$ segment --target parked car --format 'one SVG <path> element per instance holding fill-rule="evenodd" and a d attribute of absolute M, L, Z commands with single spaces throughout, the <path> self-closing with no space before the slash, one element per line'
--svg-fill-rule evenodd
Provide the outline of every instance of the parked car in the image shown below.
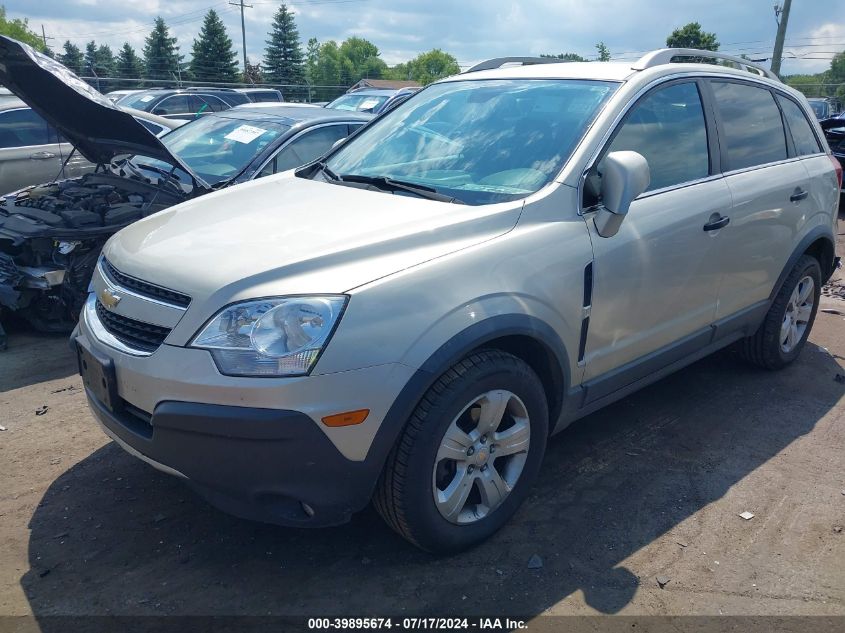
<path fill-rule="evenodd" d="M 255 103 L 264 102 L 283 102 L 284 98 L 282 93 L 279 89 L 261 88 L 236 88 L 237 91 L 247 96 L 250 101 Z"/>
<path fill-rule="evenodd" d="M 116 102 L 123 98 L 144 91 L 141 89 L 122 89 L 120 90 L 116 90 L 105 93 L 106 97 L 113 102 Z"/>
<path fill-rule="evenodd" d="M 803 349 L 818 307 L 820 287 L 833 272 L 840 166 L 824 148 L 821 131 L 805 98 L 759 66 L 721 53 L 670 49 L 652 52 L 635 63 L 571 63 L 499 68 L 488 64 L 428 86 L 317 161 L 303 168 L 177 206 L 120 231 L 105 245 L 74 337 L 90 409 L 109 435 L 136 457 L 187 481 L 214 505 L 240 516 L 286 525 L 313 526 L 341 523 L 370 502 L 397 533 L 423 549 L 443 552 L 468 548 L 498 531 L 530 493 L 551 432 L 733 342 L 750 362 L 773 370 L 790 364 Z M 677 55 L 735 63 L 746 70 L 704 63 L 669 63 Z"/>
<path fill-rule="evenodd" d="M 76 177 L 93 170 L 94 166 L 81 155 L 73 151 L 73 146 L 51 125 L 22 101 L 16 98 L 0 101 L 0 193 L 12 192 L 26 186 L 56 179 Z M 185 122 L 165 119 L 145 112 L 130 111 L 139 123 L 158 136 L 178 127 Z"/>
<path fill-rule="evenodd" d="M 415 88 L 405 88 L 397 90 L 389 89 L 373 89 L 364 88 L 342 95 L 329 103 L 324 107 L 334 109 L 363 112 L 377 114 L 390 107 L 391 102 L 396 99 L 402 101 L 419 89 Z"/>
<path fill-rule="evenodd" d="M 818 120 L 822 120 L 836 116 L 841 112 L 842 108 L 841 104 L 837 99 L 831 98 L 810 98 L 808 101 L 813 110 L 815 115 Z"/>
<path fill-rule="evenodd" d="M 240 104 L 249 103 L 249 98 L 244 94 L 233 89 L 213 88 L 187 88 L 183 89 L 157 89 L 147 90 L 128 95 L 118 100 L 117 104 L 121 106 L 145 111 L 167 118 L 190 119 L 207 114 L 223 111 Z"/>
<path fill-rule="evenodd" d="M 837 116 L 824 120 L 820 124 L 824 131 L 825 137 L 832 152 L 842 166 L 845 167 L 845 111 Z"/>
<path fill-rule="evenodd" d="M 33 108 L 89 161 L 100 167 L 97 172 L 55 182 L 58 169 L 41 185 L 25 188 L 0 200 L 0 306 L 28 320 L 37 329 L 47 331 L 69 331 L 76 322 L 97 257 L 105 240 L 118 229 L 170 206 L 222 188 L 304 164 L 315 159 L 372 117 L 366 115 L 313 108 L 231 109 L 200 118 L 159 139 L 146 131 L 136 119 L 88 86 L 60 64 L 11 39 L 0 37 L 0 80 Z"/>

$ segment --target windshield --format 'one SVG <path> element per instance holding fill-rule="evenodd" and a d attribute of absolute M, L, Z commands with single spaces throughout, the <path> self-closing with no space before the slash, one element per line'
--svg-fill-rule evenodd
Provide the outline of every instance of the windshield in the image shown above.
<path fill-rule="evenodd" d="M 357 111 L 371 113 L 377 112 L 382 105 L 388 100 L 389 95 L 372 95 L 351 94 L 341 96 L 330 103 L 325 107 L 329 108 L 350 111 Z"/>
<path fill-rule="evenodd" d="M 524 80 L 468 80 L 436 84 L 420 92 L 372 125 L 364 129 L 327 161 L 328 168 L 342 178 L 346 175 L 383 177 L 424 186 L 468 204 L 486 204 L 522 198 L 538 190 L 555 177 L 617 84 L 597 81 L 528 79 Z"/>
<path fill-rule="evenodd" d="M 206 182 L 213 185 L 235 177 L 247 167 L 251 161 L 291 127 L 277 122 L 259 119 L 240 119 L 228 113 L 209 115 L 182 126 L 162 137 L 163 144 Z M 146 157 L 138 157 L 132 160 L 137 166 L 150 165 L 160 169 L 171 169 L 166 163 Z"/>
<path fill-rule="evenodd" d="M 156 98 L 157 94 L 149 92 L 141 92 L 139 93 L 132 93 L 121 96 L 117 99 L 116 103 L 121 106 L 141 110 L 145 110 L 148 103 L 152 101 Z"/>

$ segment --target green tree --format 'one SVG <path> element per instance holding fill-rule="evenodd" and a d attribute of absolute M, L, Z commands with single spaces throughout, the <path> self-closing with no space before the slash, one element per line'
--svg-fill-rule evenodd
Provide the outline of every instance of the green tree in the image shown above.
<path fill-rule="evenodd" d="M 433 50 L 423 53 L 408 62 L 409 74 L 411 79 L 416 81 L 423 85 L 426 85 L 441 78 L 459 73 L 460 69 L 456 59 L 450 54 L 438 49 Z"/>
<path fill-rule="evenodd" d="M 387 70 L 387 65 L 380 57 L 379 50 L 374 44 L 363 38 L 353 36 L 344 41 L 340 46 L 340 54 L 350 62 L 352 69 L 352 75 L 351 79 L 353 83 L 362 78 L 381 78 Z"/>
<path fill-rule="evenodd" d="M 92 76 L 96 78 L 94 82 L 95 87 L 102 92 L 107 92 L 115 86 L 106 79 L 114 76 L 116 72 L 114 55 L 108 45 L 103 45 L 97 46 L 96 42 L 92 40 L 86 44 L 83 62 L 83 75 Z"/>
<path fill-rule="evenodd" d="M 602 62 L 606 62 L 611 60 L 611 55 L 609 49 L 603 41 L 601 41 L 594 46 L 597 50 L 598 56 L 597 60 Z"/>
<path fill-rule="evenodd" d="M 318 100 L 330 100 L 343 92 L 343 88 L 349 86 L 352 82 L 352 76 L 353 70 L 351 62 L 340 52 L 340 48 L 335 41 L 331 40 L 320 44 L 313 73 L 312 83 L 319 87 L 314 90 L 314 98 Z"/>
<path fill-rule="evenodd" d="M 268 36 L 263 65 L 266 80 L 273 83 L 301 85 L 305 85 L 305 63 L 298 33 L 293 13 L 289 11 L 285 4 L 281 4 L 274 17 L 272 28 Z M 289 89 L 287 92 L 292 94 L 296 92 Z"/>
<path fill-rule="evenodd" d="M 157 16 L 153 29 L 145 41 L 144 53 L 145 65 L 145 74 L 148 79 L 157 80 L 168 80 L 172 79 L 181 72 L 182 68 L 181 64 L 183 56 L 180 55 L 176 37 L 171 37 L 170 32 L 163 18 Z"/>
<path fill-rule="evenodd" d="M 144 65 L 143 61 L 136 53 L 133 47 L 128 43 L 124 43 L 118 54 L 116 61 L 116 76 L 129 80 L 140 80 L 143 76 Z M 120 83 L 121 87 L 128 88 L 136 88 L 141 86 L 141 81 L 126 81 Z"/>
<path fill-rule="evenodd" d="M 18 18 L 11 20 L 7 18 L 5 6 L 0 5 L 0 34 L 7 36 L 27 44 L 39 51 L 45 53 L 49 50 L 45 45 L 41 37 L 30 29 L 28 25 L 28 19 L 24 18 L 22 19 Z"/>
<path fill-rule="evenodd" d="M 306 77 L 309 82 L 313 83 L 313 76 L 318 62 L 320 46 L 319 41 L 313 37 L 308 40 L 305 55 L 305 69 Z"/>
<path fill-rule="evenodd" d="M 84 72 L 84 57 L 79 47 L 73 44 L 69 40 L 64 43 L 63 47 L 64 53 L 59 55 L 58 60 L 65 66 L 77 75 L 82 75 Z"/>
<path fill-rule="evenodd" d="M 226 32 L 225 26 L 214 9 L 210 9 L 205 17 L 198 37 L 193 41 L 192 52 L 192 57 L 189 67 L 192 77 L 197 80 L 204 81 L 231 82 L 237 81 L 238 75 L 237 53 L 233 48 L 232 41 Z"/>
<path fill-rule="evenodd" d="M 832 60 L 830 69 L 826 72 L 824 76 L 826 84 L 835 84 L 830 86 L 826 86 L 828 95 L 837 97 L 842 100 L 845 100 L 845 50 L 835 55 Z"/>
<path fill-rule="evenodd" d="M 715 34 L 716 33 L 702 32 L 700 23 L 696 22 L 691 22 L 682 27 L 676 29 L 667 37 L 666 42 L 668 48 L 690 48 L 704 50 L 715 51 L 719 49 L 719 43 Z"/>
<path fill-rule="evenodd" d="M 558 59 L 566 61 L 583 62 L 587 61 L 585 58 L 575 53 L 567 52 L 568 53 L 552 54 L 541 54 L 540 57 Z"/>

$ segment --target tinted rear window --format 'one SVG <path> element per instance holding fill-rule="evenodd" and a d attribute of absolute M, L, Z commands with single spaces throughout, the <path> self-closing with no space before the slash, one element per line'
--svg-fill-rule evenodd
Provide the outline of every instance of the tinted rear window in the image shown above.
<path fill-rule="evenodd" d="M 714 81 L 712 84 L 721 118 L 725 138 L 719 139 L 727 149 L 728 163 L 726 170 L 736 170 L 787 159 L 785 133 L 779 109 L 771 93 L 765 89 L 739 83 Z"/>
<path fill-rule="evenodd" d="M 0 148 L 8 148 L 41 145 L 58 142 L 54 134 L 50 134 L 50 129 L 44 119 L 29 108 L 0 112 Z"/>
<path fill-rule="evenodd" d="M 808 155 L 817 153 L 821 151 L 818 141 L 803 111 L 796 103 L 789 99 L 779 95 L 778 98 L 784 113 L 795 147 L 796 155 Z"/>

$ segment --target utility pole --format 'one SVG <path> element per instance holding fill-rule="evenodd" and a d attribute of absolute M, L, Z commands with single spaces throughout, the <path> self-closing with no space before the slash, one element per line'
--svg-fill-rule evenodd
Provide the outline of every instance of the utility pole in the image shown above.
<path fill-rule="evenodd" d="M 240 0 L 237 2 L 229 2 L 230 5 L 240 7 L 242 30 L 242 39 L 243 61 L 243 67 L 244 77 L 246 77 L 248 60 L 247 58 L 245 30 L 244 9 L 247 8 L 253 8 L 252 5 L 245 5 L 244 0 Z"/>
<path fill-rule="evenodd" d="M 783 5 L 774 4 L 775 15 L 778 26 L 777 34 L 772 58 L 771 69 L 776 75 L 780 75 L 781 62 L 790 9 L 791 7 L 791 0 L 784 0 Z"/>
<path fill-rule="evenodd" d="M 51 40 L 55 38 L 51 37 L 47 38 L 44 25 L 42 23 L 41 27 L 42 33 L 42 38 L 45 49 L 46 49 L 48 45 L 46 40 L 50 39 Z"/>

